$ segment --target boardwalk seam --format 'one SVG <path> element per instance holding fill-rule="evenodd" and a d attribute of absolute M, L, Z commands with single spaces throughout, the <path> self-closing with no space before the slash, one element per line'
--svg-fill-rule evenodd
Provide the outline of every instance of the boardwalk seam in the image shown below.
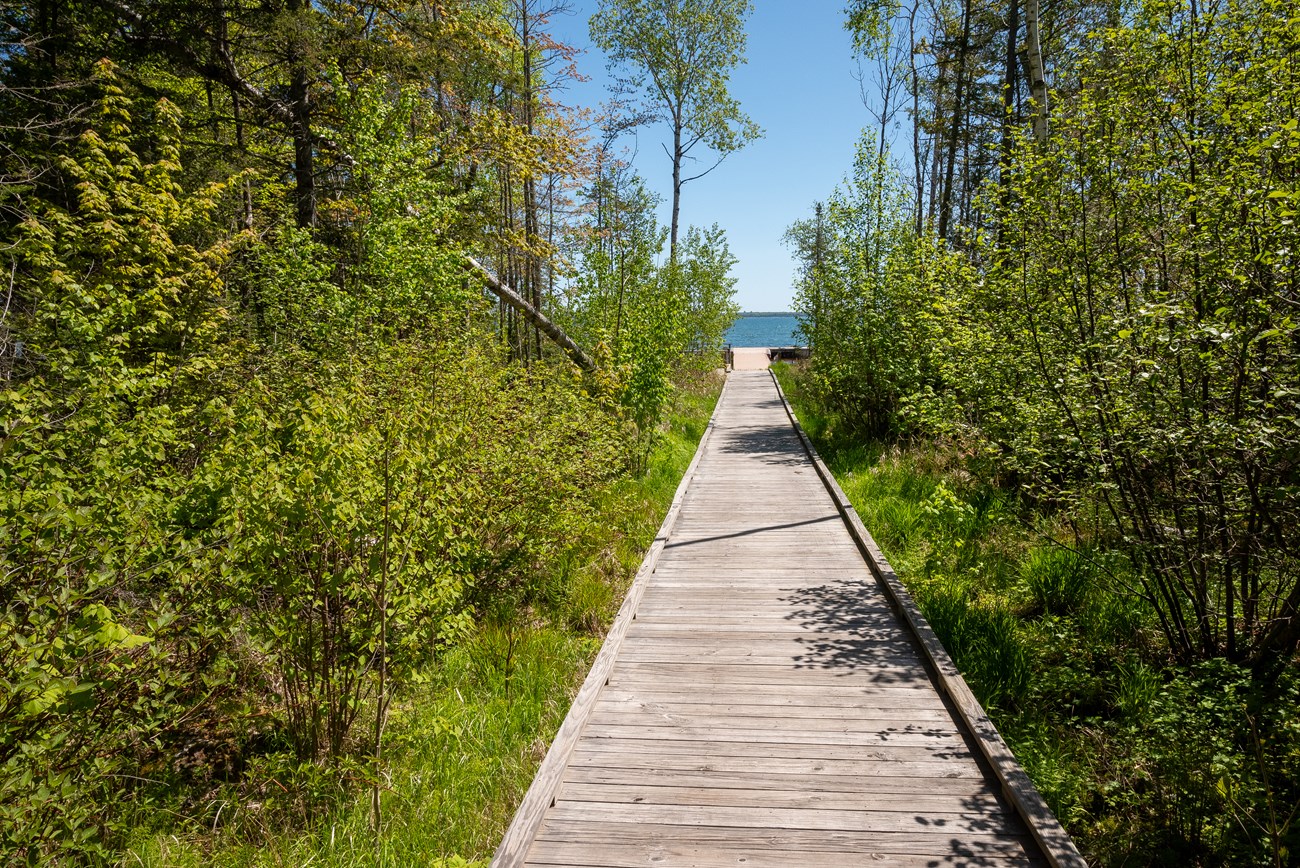
<path fill-rule="evenodd" d="M 1004 794 L 1025 823 L 1053 868 L 1087 868 L 1087 863 L 1014 756 L 907 591 L 822 459 L 796 417 L 774 372 L 769 371 L 786 412 L 807 454 L 864 557 L 871 572 L 917 640 L 926 661 L 941 689 L 950 700 L 1001 784 Z"/>
<path fill-rule="evenodd" d="M 511 868 L 523 865 L 530 846 L 547 810 L 554 804 L 564 770 L 601 692 L 607 684 L 617 656 L 645 589 L 680 513 L 683 500 L 711 436 L 730 381 L 729 377 L 724 383 L 710 419 L 676 491 L 663 521 L 635 577 L 590 669 L 500 844 L 493 856 L 490 868 Z"/>

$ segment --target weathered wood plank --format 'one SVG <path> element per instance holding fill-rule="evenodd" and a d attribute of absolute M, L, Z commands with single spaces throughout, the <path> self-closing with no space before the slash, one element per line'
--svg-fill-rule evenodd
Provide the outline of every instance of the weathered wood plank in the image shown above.
<path fill-rule="evenodd" d="M 750 792 L 777 791 L 851 794 L 865 805 L 887 805 L 919 798 L 1000 796 L 1000 790 L 980 775 L 968 777 L 925 778 L 925 787 L 918 787 L 916 778 L 908 776 L 833 774 L 799 774 L 774 771 L 767 767 L 749 770 L 713 770 L 658 768 L 628 768 L 585 765 L 572 767 L 566 775 L 565 788 L 574 783 L 597 783 L 609 785 L 657 785 L 744 789 Z"/>
<path fill-rule="evenodd" d="M 943 646 L 900 581 L 833 476 L 825 466 L 800 425 L 773 375 L 773 383 L 779 394 L 788 416 L 814 466 L 845 520 L 851 534 L 861 549 L 869 567 L 902 615 L 913 634 L 919 641 L 940 686 L 954 704 L 975 738 L 981 752 L 1001 782 L 1005 793 L 1020 814 L 1042 849 L 1048 863 L 1059 868 L 1086 868 L 1086 862 L 1025 773 L 962 677 Z"/>
<path fill-rule="evenodd" d="M 661 706 L 653 708 L 640 705 L 630 708 L 607 703 L 601 700 L 589 718 L 593 724 L 617 726 L 686 727 L 713 730 L 720 728 L 755 730 L 776 734 L 788 732 L 837 732 L 897 730 L 919 723 L 918 717 L 925 717 L 925 727 L 956 733 L 960 731 L 946 713 L 937 710 L 921 715 L 894 711 L 886 713 L 874 708 L 870 713 L 792 714 L 767 707 L 760 713 L 745 714 L 725 713 L 714 711 L 688 713 Z"/>
<path fill-rule="evenodd" d="M 813 747 L 794 745 L 775 750 L 764 750 L 770 746 L 742 745 L 735 743 L 665 743 L 656 741 L 615 746 L 599 739 L 585 740 L 571 755 L 570 762 L 577 766 L 658 769 L 739 771 L 766 771 L 797 775 L 837 774 L 846 775 L 874 775 L 911 778 L 917 781 L 917 790 L 925 791 L 927 778 L 965 778 L 983 780 L 985 773 L 969 754 L 962 756 L 956 751 L 935 759 L 910 761 L 900 758 L 894 746 L 857 747 L 838 745 Z"/>
<path fill-rule="evenodd" d="M 609 682 L 621 685 L 679 683 L 691 684 L 701 688 L 717 685 L 747 686 L 754 685 L 805 687 L 809 685 L 808 674 L 825 668 L 812 663 L 802 665 L 778 666 L 754 664 L 752 672 L 742 665 L 643 663 L 620 660 L 613 669 Z M 842 689 L 866 689 L 876 685 L 893 690 L 910 690 L 925 693 L 933 691 L 925 671 L 918 661 L 914 667 L 865 667 L 836 672 L 837 686 Z"/>
<path fill-rule="evenodd" d="M 845 727 L 836 731 L 804 730 L 774 731 L 768 728 L 742 728 L 714 726 L 674 726 L 614 725 L 590 720 L 584 738 L 594 743 L 602 739 L 626 743 L 638 740 L 656 741 L 664 749 L 671 749 L 679 742 L 706 744 L 720 751 L 726 750 L 723 745 L 734 743 L 746 746 L 758 746 L 769 755 L 778 755 L 768 748 L 774 745 L 781 750 L 792 749 L 799 745 L 871 747 L 882 744 L 940 746 L 952 751 L 963 752 L 967 747 L 960 734 L 949 728 L 928 728 L 920 726 L 883 730 Z"/>
<path fill-rule="evenodd" d="M 843 659 L 845 664 L 878 674 L 885 671 L 912 672 L 921 667 L 921 659 L 907 645 L 900 649 L 871 645 L 846 642 L 810 644 L 790 649 L 758 647 L 750 651 L 687 644 L 674 648 L 625 647 L 620 658 L 630 663 L 683 664 L 701 666 L 708 664 L 770 666 L 782 666 L 801 671 L 818 664 L 820 659 L 833 654 Z"/>
<path fill-rule="evenodd" d="M 564 801 L 654 805 L 705 806 L 745 808 L 761 803 L 765 808 L 901 813 L 913 816 L 985 814 L 1007 814 L 1011 809 L 994 793 L 959 796 L 909 793 L 881 795 L 866 800 L 858 793 L 815 790 L 786 790 L 766 788 L 720 787 L 715 784 L 693 785 L 676 782 L 656 785 L 566 781 L 560 794 Z"/>
<path fill-rule="evenodd" d="M 522 834 L 502 843 L 493 865 L 643 866 L 647 865 L 824 866 L 880 861 L 892 864 L 1038 865 L 1040 844 L 1030 833 L 1000 779 L 989 776 L 986 753 L 972 752 L 977 737 L 952 715 L 962 699 L 936 690 L 928 641 L 899 613 L 814 454 L 808 450 L 772 380 L 761 373 L 732 375 L 699 453 L 658 538 L 560 736 L 529 797 Z"/>
<path fill-rule="evenodd" d="M 929 815 L 857 810 L 790 809 L 753 806 L 748 807 L 646 804 L 625 804 L 568 800 L 561 795 L 548 815 L 548 819 L 594 822 L 629 822 L 670 825 L 711 825 L 742 829 L 868 832 L 907 832 L 926 827 L 947 838 L 964 833 L 997 835 L 1014 834 L 1023 827 L 1001 814 L 964 814 L 950 813 Z"/>
<path fill-rule="evenodd" d="M 744 690 L 711 689 L 707 695 L 721 705 L 758 705 L 796 709 L 830 708 L 847 710 L 879 708 L 887 712 L 921 710 L 935 710 L 943 712 L 947 721 L 952 719 L 941 697 L 911 690 L 884 695 L 875 695 L 857 688 L 818 691 L 786 687 L 754 687 Z M 611 684 L 601 698 L 611 701 L 696 702 L 702 698 L 700 691 L 688 685 L 670 685 L 644 689 L 625 689 Z"/>
<path fill-rule="evenodd" d="M 829 830 L 748 830 L 702 824 L 686 830 L 669 824 L 609 823 L 595 828 L 594 824 L 557 820 L 547 822 L 538 839 L 553 841 L 617 841 L 633 844 L 688 840 L 704 845 L 733 845 L 740 842 L 796 853 L 846 854 L 873 853 L 964 857 L 970 859 L 989 857 L 1015 858 L 1033 852 L 1032 837 L 1025 835 L 970 834 L 957 841 L 952 837 L 917 831 L 890 833 L 867 833 Z"/>
<path fill-rule="evenodd" d="M 654 677 L 643 678 L 623 677 L 610 680 L 611 689 L 644 691 L 648 693 L 686 693 L 698 696 L 706 689 L 709 695 L 747 697 L 762 697 L 765 702 L 772 697 L 786 696 L 795 701 L 819 698 L 838 700 L 868 699 L 877 698 L 882 704 L 914 704 L 923 707 L 945 707 L 942 697 L 914 686 L 899 686 L 861 681 L 854 683 L 841 680 L 824 684 L 809 683 L 820 670 L 809 667 L 809 679 L 802 682 L 754 683 L 727 685 L 709 683 L 698 679 Z"/>
<path fill-rule="evenodd" d="M 841 852 L 823 853 L 811 852 L 800 846 L 775 846 L 766 841 L 699 844 L 681 843 L 669 840 L 635 843 L 610 842 L 594 843 L 540 840 L 530 856 L 529 864 L 603 868 L 662 868 L 667 865 L 681 868 L 845 868 L 844 856 Z M 1029 856 L 959 854 L 950 852 L 941 856 L 892 853 L 879 850 L 859 853 L 858 860 L 864 863 L 884 862 L 893 868 L 933 868 L 939 863 L 1008 868 L 1043 864 Z"/>
<path fill-rule="evenodd" d="M 873 702 L 862 702 L 833 705 L 828 702 L 809 707 L 776 702 L 767 704 L 753 703 L 700 703 L 695 693 L 655 697 L 639 694 L 623 701 L 609 695 L 617 692 L 612 690 L 600 697 L 592 718 L 612 719 L 624 717 L 648 722 L 669 714 L 677 721 L 707 725 L 720 720 L 740 720 L 751 717 L 766 720 L 776 727 L 782 722 L 790 726 L 800 726 L 809 721 L 851 720 L 882 726 L 916 723 L 943 724 L 957 730 L 949 712 L 939 703 L 930 708 L 887 708 Z"/>

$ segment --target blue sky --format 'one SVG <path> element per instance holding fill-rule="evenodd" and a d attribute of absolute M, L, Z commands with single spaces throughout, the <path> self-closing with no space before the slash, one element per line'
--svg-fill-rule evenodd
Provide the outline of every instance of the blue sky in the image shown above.
<path fill-rule="evenodd" d="M 843 28 L 842 0 L 757 0 L 748 27 L 748 64 L 733 72 L 732 92 L 746 112 L 764 129 L 764 137 L 733 154 L 709 175 L 682 188 L 682 225 L 708 226 L 715 222 L 724 228 L 737 262 L 737 299 L 744 310 L 789 310 L 795 265 L 781 239 L 790 223 L 811 213 L 812 202 L 825 198 L 850 167 L 854 146 L 862 128 L 872 123 L 862 102 L 849 35 Z M 589 42 L 587 22 L 597 6 L 596 0 L 571 0 L 572 14 L 555 16 L 550 29 L 558 39 L 585 50 L 578 67 L 592 81 L 570 85 L 560 101 L 573 105 L 595 106 L 607 97 L 606 57 Z M 663 198 L 659 217 L 664 226 L 670 221 L 671 165 L 659 144 L 666 140 L 657 128 L 640 131 L 634 162 L 638 172 Z"/>

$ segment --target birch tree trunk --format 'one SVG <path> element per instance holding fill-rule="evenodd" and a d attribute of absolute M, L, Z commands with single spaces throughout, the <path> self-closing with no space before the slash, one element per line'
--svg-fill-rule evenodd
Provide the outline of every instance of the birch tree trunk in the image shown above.
<path fill-rule="evenodd" d="M 1046 142 L 1048 134 L 1048 121 L 1049 111 L 1048 92 L 1040 43 L 1039 28 L 1040 21 L 1039 0 L 1027 0 L 1025 13 L 1026 25 L 1028 70 L 1030 93 L 1034 103 L 1033 133 L 1036 141 L 1041 144 Z"/>
<path fill-rule="evenodd" d="M 596 364 L 584 350 L 570 338 L 564 330 L 550 320 L 508 285 L 499 279 L 472 257 L 467 257 L 467 263 L 471 271 L 481 278 L 500 300 L 515 310 L 528 322 L 537 328 L 565 352 L 573 362 L 585 371 L 592 372 L 597 369 Z"/>

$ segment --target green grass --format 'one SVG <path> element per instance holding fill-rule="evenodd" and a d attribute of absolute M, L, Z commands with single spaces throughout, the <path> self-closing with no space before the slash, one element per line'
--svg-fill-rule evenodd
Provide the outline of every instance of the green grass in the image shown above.
<path fill-rule="evenodd" d="M 322 866 L 329 868 L 415 865 L 441 867 L 486 865 L 533 777 L 584 676 L 693 455 L 715 403 L 720 380 L 679 384 L 671 413 L 659 432 L 645 475 L 618 481 L 602 496 L 597 523 L 605 537 L 582 559 L 566 564 L 538 605 L 480 626 L 472 639 L 442 656 L 417 687 L 400 696 L 391 712 L 382 782 L 384 828 L 378 837 L 371 830 L 369 786 L 373 783 L 361 765 L 352 773 L 295 768 L 283 758 L 270 757 L 248 769 L 239 783 L 218 787 L 181 811 L 144 816 L 118 864 L 148 868 Z"/>
<path fill-rule="evenodd" d="M 1075 538 L 1061 519 L 1037 512 L 987 481 L 961 444 L 920 440 L 887 444 L 860 441 L 802 390 L 799 369 L 779 364 L 777 374 L 810 437 L 1027 772 L 1093 865 L 1300 865 L 1300 677 L 1294 664 L 1265 680 L 1222 660 L 1189 667 L 1174 666 L 1146 606 L 1126 589 L 1135 585 L 1122 557 Z"/>
<path fill-rule="evenodd" d="M 371 830 L 368 797 L 350 798 L 309 825 L 296 821 L 298 794 L 286 794 L 269 778 L 259 798 L 231 804 L 218 835 L 173 833 L 148 837 L 126 854 L 123 863 L 150 866 L 453 865 L 484 860 L 493 850 L 567 709 L 568 699 L 599 646 L 599 637 L 534 625 L 508 637 L 501 628 L 484 628 L 472 641 L 447 653 L 424 686 L 405 695 L 393 712 L 387 740 L 389 762 L 384 781 L 384 833 L 377 841 Z"/>

